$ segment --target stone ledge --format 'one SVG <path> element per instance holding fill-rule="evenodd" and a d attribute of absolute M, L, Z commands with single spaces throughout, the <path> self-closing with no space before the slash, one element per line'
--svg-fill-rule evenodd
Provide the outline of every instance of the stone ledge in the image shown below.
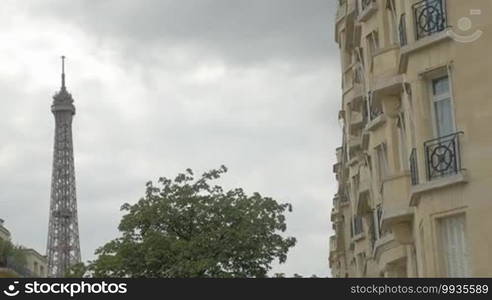
<path fill-rule="evenodd" d="M 379 127 L 385 124 L 387 119 L 385 115 L 383 114 L 380 115 L 374 119 L 368 122 L 365 128 L 365 131 L 373 131 L 377 129 Z"/>
<path fill-rule="evenodd" d="M 357 242 L 363 239 L 365 239 L 365 234 L 366 233 L 362 232 L 358 234 L 357 234 L 352 237 L 352 242 Z"/>
<path fill-rule="evenodd" d="M 368 7 L 363 10 L 357 18 L 357 21 L 360 22 L 364 22 L 368 20 L 377 10 L 378 9 L 377 4 L 374 0 Z"/>
<path fill-rule="evenodd" d="M 434 180 L 421 184 L 411 187 L 410 196 L 410 206 L 417 206 L 421 195 L 429 192 L 455 185 L 460 184 L 464 184 L 468 182 L 468 174 L 466 170 L 462 170 L 457 174 L 453 175 Z"/>
<path fill-rule="evenodd" d="M 424 48 L 440 42 L 447 40 L 451 40 L 452 38 L 450 34 L 450 28 L 443 31 L 421 39 L 405 46 L 401 48 L 400 53 L 399 73 L 403 73 L 407 66 L 408 60 L 408 56 L 412 53 L 420 50 Z"/>
<path fill-rule="evenodd" d="M 376 99 L 383 97 L 387 95 L 391 95 L 398 96 L 403 90 L 403 85 L 405 82 L 404 76 L 401 74 L 395 74 L 386 76 L 375 78 L 374 83 L 373 94 Z"/>
<path fill-rule="evenodd" d="M 393 224 L 398 223 L 399 223 L 411 220 L 413 218 L 414 212 L 411 207 L 406 207 L 408 208 L 402 208 L 395 210 L 385 211 L 382 217 L 382 228 L 387 228 Z"/>
<path fill-rule="evenodd" d="M 395 246 L 399 246 L 395 243 L 395 240 L 393 234 L 387 234 L 375 241 L 372 256 L 378 261 L 381 254 L 381 253 L 395 247 Z"/>

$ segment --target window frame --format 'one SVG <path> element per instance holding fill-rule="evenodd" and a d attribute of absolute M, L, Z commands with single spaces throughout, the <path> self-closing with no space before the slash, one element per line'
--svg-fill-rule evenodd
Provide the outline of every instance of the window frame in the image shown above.
<path fill-rule="evenodd" d="M 403 171 L 410 171 L 410 164 L 408 158 L 410 157 L 408 143 L 408 133 L 407 128 L 406 113 L 402 110 L 398 115 L 397 125 L 398 131 L 399 153 L 400 165 L 400 169 Z"/>
<path fill-rule="evenodd" d="M 377 30 L 373 30 L 365 36 L 366 41 L 367 57 L 369 59 L 368 64 L 369 62 L 369 70 L 372 71 L 374 63 L 373 64 L 375 54 L 380 48 L 380 39 L 379 34 Z"/>
<path fill-rule="evenodd" d="M 389 176 L 389 164 L 387 148 L 386 143 L 383 142 L 375 147 L 374 148 L 377 159 L 376 176 L 379 182 L 377 183 L 381 186 L 386 178 Z M 382 158 L 381 156 L 382 153 Z M 384 165 L 383 167 L 381 166 Z"/>
<path fill-rule="evenodd" d="M 385 9 L 387 14 L 386 16 L 388 20 L 388 26 L 389 32 L 388 37 L 391 45 L 398 45 L 399 43 L 399 22 L 397 9 L 395 0 L 386 0 L 386 5 Z"/>
<path fill-rule="evenodd" d="M 462 274 L 462 277 L 454 277 L 457 278 L 462 278 L 471 277 L 473 273 L 472 270 L 471 255 L 471 251 L 468 234 L 467 233 L 467 214 L 463 210 L 457 211 L 441 215 L 434 218 L 435 244 L 437 251 L 435 251 L 437 258 L 437 264 L 439 272 L 443 277 L 450 277 L 448 267 L 447 269 L 446 257 L 442 254 L 444 254 L 444 247 L 442 239 L 441 231 L 442 229 L 441 225 L 443 220 L 448 219 L 460 217 L 464 217 L 464 226 L 463 230 L 464 240 L 466 251 L 467 254 L 465 263 L 466 267 L 465 274 Z"/>
<path fill-rule="evenodd" d="M 457 131 L 455 112 L 454 102 L 453 87 L 452 77 L 450 71 L 446 72 L 440 72 L 431 77 L 427 78 L 427 87 L 428 91 L 429 103 L 431 107 L 431 119 L 432 123 L 433 135 L 436 139 L 437 138 L 443 137 L 439 135 L 435 105 L 438 102 L 443 101 L 449 98 L 450 102 L 451 118 L 452 129 L 452 133 Z M 434 81 L 445 78 L 446 76 L 448 80 L 448 93 L 444 95 L 438 95 L 437 98 L 434 94 Z"/>

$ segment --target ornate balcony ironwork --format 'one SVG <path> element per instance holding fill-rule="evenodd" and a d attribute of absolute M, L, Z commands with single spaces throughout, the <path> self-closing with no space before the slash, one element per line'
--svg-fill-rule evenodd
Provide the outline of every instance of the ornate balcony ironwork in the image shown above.
<path fill-rule="evenodd" d="M 361 216 L 354 216 L 353 220 L 353 224 L 354 236 L 358 235 L 362 233 L 363 233 L 363 221 Z"/>
<path fill-rule="evenodd" d="M 425 142 L 424 145 L 426 155 L 426 159 L 428 180 L 430 181 L 434 179 L 456 174 L 462 170 L 461 166 L 459 137 L 464 132 L 459 132 L 442 137 Z"/>
<path fill-rule="evenodd" d="M 361 6 L 362 10 L 360 11 L 363 11 L 369 7 L 374 1 L 375 0 L 362 0 L 361 2 Z"/>
<path fill-rule="evenodd" d="M 374 120 L 375 119 L 381 115 L 383 114 L 383 112 L 380 108 L 376 107 L 372 106 L 374 107 L 371 107 L 370 114 L 370 120 Z"/>
<path fill-rule="evenodd" d="M 383 114 L 383 111 L 381 106 L 376 105 L 376 103 L 374 103 L 374 97 L 372 93 L 373 92 L 369 92 L 367 98 L 367 108 L 369 121 L 375 120 L 378 117 Z"/>
<path fill-rule="evenodd" d="M 346 191 L 345 193 L 340 195 L 340 204 L 343 205 L 347 204 L 349 202 L 349 198 L 347 194 L 348 194 Z"/>
<path fill-rule="evenodd" d="M 347 4 L 345 0 L 339 0 L 338 3 L 338 5 L 336 15 L 337 20 L 344 16 L 346 14 Z"/>
<path fill-rule="evenodd" d="M 423 0 L 413 5 L 414 18 L 416 26 L 416 39 L 418 40 L 425 37 L 442 31 L 446 28 L 447 24 L 446 10 L 445 5 L 445 0 Z"/>
<path fill-rule="evenodd" d="M 405 46 L 408 44 L 407 39 L 406 20 L 406 15 L 404 14 L 402 14 L 400 18 L 399 25 L 399 37 L 400 47 L 404 47 Z"/>
<path fill-rule="evenodd" d="M 382 228 L 381 226 L 383 214 L 383 209 L 381 204 L 377 206 L 377 229 L 380 237 L 382 234 Z"/>
<path fill-rule="evenodd" d="M 417 154 L 417 150 L 414 148 L 413 147 L 410 157 L 410 165 L 411 177 L 411 181 L 412 185 L 418 185 L 419 183 L 418 165 Z"/>

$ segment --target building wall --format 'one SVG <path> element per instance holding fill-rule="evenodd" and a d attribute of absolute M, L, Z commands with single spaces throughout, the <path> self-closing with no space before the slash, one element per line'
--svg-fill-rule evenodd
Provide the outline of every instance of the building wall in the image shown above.
<path fill-rule="evenodd" d="M 25 265 L 19 265 L 18 263 L 8 262 L 6 266 L 0 266 L 0 278 L 30 277 L 47 277 L 47 258 L 36 251 L 37 250 L 31 249 L 23 248 L 24 253 L 26 262 Z M 3 226 L 3 219 L 0 225 L 0 239 L 11 241 L 11 236 L 9 230 Z"/>
<path fill-rule="evenodd" d="M 492 276 L 492 263 L 487 263 L 487 258 L 492 247 L 492 238 L 486 231 L 492 227 L 492 204 L 487 196 L 492 192 L 492 166 L 489 159 L 492 153 L 492 136 L 489 132 L 489 122 L 492 118 L 491 83 L 492 60 L 488 55 L 492 42 L 491 32 L 492 20 L 488 17 L 492 11 L 492 2 L 477 0 L 431 0 L 425 1 L 391 0 L 341 0 L 336 23 L 336 40 L 340 47 L 342 68 L 343 96 L 339 115 L 344 122 L 344 140 L 337 152 L 338 161 L 334 168 L 340 187 L 334 201 L 332 220 L 336 234 L 330 241 L 330 265 L 334 276 L 341 277 L 380 276 L 401 277 Z M 436 122 L 432 81 L 447 76 L 449 85 L 451 119 L 454 126 L 450 136 L 444 137 L 435 128 Z M 351 230 L 353 218 L 362 218 L 363 230 L 362 234 L 353 234 Z M 436 21 L 441 15 L 445 20 L 442 27 L 425 27 L 426 21 Z M 483 34 L 476 40 L 464 42 L 456 33 L 468 38 L 480 30 Z M 377 45 L 371 48 L 371 34 L 377 31 Z M 463 253 L 468 262 L 467 268 L 456 253 Z M 471 22 L 471 29 L 464 31 L 467 19 Z M 451 222 L 444 218 L 464 216 Z M 428 7 L 443 8 L 440 14 Z M 358 67 L 362 76 L 355 76 Z M 369 5 L 363 11 L 362 2 Z"/>
<path fill-rule="evenodd" d="M 3 226 L 4 222 L 1 218 L 0 220 L 0 239 L 5 240 L 10 240 L 10 232 Z"/>
<path fill-rule="evenodd" d="M 30 270 L 33 275 L 33 277 L 47 277 L 47 257 L 40 254 L 35 250 L 33 249 L 27 249 L 25 250 L 26 258 L 26 267 Z"/>

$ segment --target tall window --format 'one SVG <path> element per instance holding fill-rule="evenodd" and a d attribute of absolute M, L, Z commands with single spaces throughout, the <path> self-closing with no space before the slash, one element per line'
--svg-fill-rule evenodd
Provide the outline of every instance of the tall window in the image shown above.
<path fill-rule="evenodd" d="M 387 3 L 387 7 L 386 5 L 387 12 L 388 22 L 390 34 L 391 44 L 398 44 L 399 39 L 398 34 L 398 24 L 396 8 L 394 0 L 388 0 Z"/>
<path fill-rule="evenodd" d="M 401 170 L 407 170 L 409 169 L 408 158 L 407 143 L 406 126 L 405 113 L 401 112 L 398 117 L 397 121 L 397 125 L 399 138 L 399 147 Z"/>
<path fill-rule="evenodd" d="M 369 69 L 372 70 L 373 66 L 373 56 L 379 48 L 379 38 L 377 30 L 372 32 L 366 36 L 367 46 L 367 57 L 369 65 Z"/>
<path fill-rule="evenodd" d="M 421 268 L 419 272 L 420 277 L 425 277 L 426 275 L 426 267 L 427 269 L 425 245 L 426 245 L 424 238 L 424 233 L 423 224 L 420 224 L 419 231 L 419 235 L 420 241 L 418 249 L 418 251 L 420 251 L 421 262 L 420 267 Z"/>
<path fill-rule="evenodd" d="M 386 145 L 385 144 L 381 144 L 375 148 L 376 152 L 377 160 L 377 176 L 379 184 L 382 184 L 385 177 L 387 176 L 388 172 L 388 167 L 387 154 Z"/>
<path fill-rule="evenodd" d="M 432 80 L 432 92 L 433 104 L 434 116 L 435 128 L 437 136 L 438 137 L 446 136 L 455 132 L 453 116 L 452 105 L 452 99 L 450 89 L 449 76 L 445 76 L 440 78 Z"/>
<path fill-rule="evenodd" d="M 382 206 L 380 203 L 373 211 L 373 219 L 374 227 L 373 225 L 374 232 L 374 236 L 376 240 L 380 239 L 382 235 L 382 230 L 381 226 L 382 220 L 383 211 Z"/>
<path fill-rule="evenodd" d="M 440 219 L 438 222 L 438 226 L 440 239 L 440 244 L 442 256 L 442 260 L 444 268 L 445 276 L 450 277 L 470 277 L 469 254 L 465 231 L 465 214 Z"/>

